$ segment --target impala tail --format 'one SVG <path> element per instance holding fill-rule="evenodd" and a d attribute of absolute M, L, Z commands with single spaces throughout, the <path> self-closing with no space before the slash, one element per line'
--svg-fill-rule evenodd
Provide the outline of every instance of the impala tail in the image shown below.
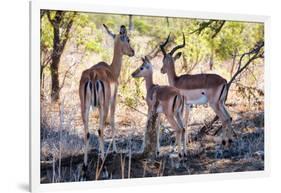
<path fill-rule="evenodd" d="M 93 109 L 98 106 L 102 103 L 104 102 L 105 94 L 105 90 L 103 81 L 99 80 L 94 79 L 96 78 L 91 78 L 93 79 L 90 79 L 85 82 L 84 91 L 84 100 L 87 104 L 86 100 L 87 101 L 89 102 L 87 103 L 91 105 Z"/>
<path fill-rule="evenodd" d="M 97 80 L 93 82 L 92 80 L 88 80 L 85 85 L 85 101 L 88 100 L 90 100 L 90 105 L 91 103 L 92 108 L 94 108 L 100 105 L 104 100 L 105 92 L 104 88 L 104 84 L 103 81 L 99 80 Z"/>

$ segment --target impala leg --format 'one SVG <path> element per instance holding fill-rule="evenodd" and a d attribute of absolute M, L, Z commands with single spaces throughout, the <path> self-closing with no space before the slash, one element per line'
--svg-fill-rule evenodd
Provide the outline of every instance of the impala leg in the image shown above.
<path fill-rule="evenodd" d="M 101 154 L 101 158 L 103 161 L 104 157 L 104 132 L 105 122 L 108 114 L 109 106 L 109 99 L 110 97 L 108 92 L 104 93 L 103 92 L 99 92 L 99 104 L 100 102 L 99 111 L 99 127 L 98 131 L 99 141 L 99 150 Z"/>
<path fill-rule="evenodd" d="M 167 114 L 166 113 L 166 117 L 168 121 L 172 127 L 173 128 L 175 129 L 176 133 L 176 143 L 178 151 L 180 157 L 182 156 L 181 153 L 181 144 L 182 132 L 182 128 L 180 128 L 178 124 L 173 115 Z"/>
<path fill-rule="evenodd" d="M 184 122 L 186 129 L 187 127 L 188 124 L 191 111 L 191 106 L 189 105 L 185 105 Z"/>
<path fill-rule="evenodd" d="M 86 106 L 82 111 L 82 117 L 84 128 L 84 164 L 85 168 L 87 166 L 88 154 L 89 138 L 90 136 L 88 128 L 88 122 L 89 112 L 90 106 Z"/>
<path fill-rule="evenodd" d="M 225 117 L 228 117 L 226 118 L 232 121 L 232 119 L 229 113 L 226 109 L 225 104 L 222 102 L 220 102 L 219 105 L 220 108 L 223 113 L 224 113 Z"/>
<path fill-rule="evenodd" d="M 90 92 L 87 91 L 86 93 L 81 92 L 79 93 L 83 93 L 81 96 L 80 94 L 81 108 L 81 114 L 84 127 L 84 161 L 83 170 L 86 171 L 88 162 L 88 154 L 89 138 L 90 136 L 88 127 L 89 117 L 89 113 L 91 102 L 91 96 Z M 82 88 L 81 86 L 80 89 L 83 89 L 84 92 L 83 86 Z M 85 94 L 86 94 L 85 98 L 84 95 Z"/>
<path fill-rule="evenodd" d="M 146 136 L 148 124 L 148 122 L 151 117 L 151 110 L 148 105 L 148 110 L 147 115 L 148 115 L 145 127 L 145 129 L 143 137 L 143 141 L 141 149 L 141 152 L 145 151 L 144 150 L 144 146 L 145 148 L 147 146 L 146 141 Z"/>
<path fill-rule="evenodd" d="M 226 140 L 228 136 L 228 130 L 227 126 L 228 124 L 228 120 L 227 118 L 221 109 L 219 103 L 214 103 L 216 104 L 210 103 L 210 105 L 211 107 L 219 118 L 222 123 L 222 128 L 223 126 L 222 133 L 222 144 L 225 145 L 227 140 Z"/>
<path fill-rule="evenodd" d="M 98 133 L 99 139 L 99 150 L 101 154 L 101 158 L 103 161 L 104 157 L 104 131 L 105 123 L 108 112 L 108 104 L 104 104 L 103 107 L 99 108 L 99 113 L 100 111 L 99 116 L 100 114 L 99 125 Z"/>
<path fill-rule="evenodd" d="M 224 103 L 222 101 L 219 105 L 219 106 L 221 110 L 225 116 L 226 118 L 226 122 L 227 128 L 226 135 L 228 139 L 228 143 L 230 146 L 233 140 L 233 129 L 231 124 L 232 120 L 232 119 L 225 107 Z"/>
<path fill-rule="evenodd" d="M 117 89 L 117 85 L 114 90 L 114 94 L 112 100 L 111 98 L 110 113 L 110 123 L 112 131 L 112 138 L 113 152 L 117 152 L 116 144 L 115 139 L 116 132 L 115 127 L 115 111 L 116 103 Z"/>
<path fill-rule="evenodd" d="M 183 149 L 183 153 L 185 157 L 187 154 L 187 146 L 186 148 L 187 140 L 187 131 L 185 126 L 184 128 L 183 120 L 182 116 L 180 112 L 177 112 L 176 115 L 176 117 L 179 127 L 182 128 L 182 137 Z M 189 113 L 187 110 L 186 113 Z"/>
<path fill-rule="evenodd" d="M 159 113 L 156 121 L 156 125 L 157 137 L 157 153 L 156 151 L 157 157 L 160 153 L 160 115 Z"/>
<path fill-rule="evenodd" d="M 104 110 L 101 108 L 99 108 L 99 126 L 98 130 L 99 146 L 99 151 L 101 155 L 101 158 L 103 161 L 104 157 L 104 138 L 103 140 L 104 134 L 104 121 L 105 123 L 104 114 Z"/>

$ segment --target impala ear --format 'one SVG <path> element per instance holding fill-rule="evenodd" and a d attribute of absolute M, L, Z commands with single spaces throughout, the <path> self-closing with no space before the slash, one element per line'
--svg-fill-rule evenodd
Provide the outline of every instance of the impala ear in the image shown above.
<path fill-rule="evenodd" d="M 121 25 L 120 28 L 120 35 L 126 35 L 127 33 L 127 31 L 125 25 Z"/>
<path fill-rule="evenodd" d="M 116 35 L 108 29 L 108 28 L 104 23 L 103 25 L 109 35 L 114 39 Z"/>
<path fill-rule="evenodd" d="M 179 52 L 173 57 L 174 61 L 175 61 L 181 57 L 182 53 L 183 52 Z"/>

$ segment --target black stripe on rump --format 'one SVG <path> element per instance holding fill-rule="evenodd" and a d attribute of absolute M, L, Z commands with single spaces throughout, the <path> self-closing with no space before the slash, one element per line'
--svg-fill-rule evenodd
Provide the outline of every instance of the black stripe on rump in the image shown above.
<path fill-rule="evenodd" d="M 103 95 L 103 99 L 105 99 L 105 89 L 103 81 L 99 80 L 99 81 L 101 84 L 102 91 Z"/>
<path fill-rule="evenodd" d="M 224 84 L 220 94 L 219 99 L 220 100 L 226 85 L 227 84 Z"/>
<path fill-rule="evenodd" d="M 177 94 L 174 98 L 173 103 L 173 107 L 172 105 L 173 111 L 175 111 L 175 107 L 177 98 L 178 97 Z"/>

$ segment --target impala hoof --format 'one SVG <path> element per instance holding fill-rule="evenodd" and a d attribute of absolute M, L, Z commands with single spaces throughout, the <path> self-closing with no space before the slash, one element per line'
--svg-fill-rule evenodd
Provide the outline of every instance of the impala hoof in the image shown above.
<path fill-rule="evenodd" d="M 183 157 L 181 153 L 178 154 L 179 158 L 182 158 Z"/>
<path fill-rule="evenodd" d="M 81 174 L 79 180 L 81 181 L 85 181 L 87 178 L 87 174 L 88 166 L 84 164 L 83 163 L 82 168 Z"/>
<path fill-rule="evenodd" d="M 226 145 L 226 141 L 224 140 L 222 140 L 222 145 L 225 146 Z"/>
<path fill-rule="evenodd" d="M 160 154 L 159 150 L 158 152 L 157 150 L 156 155 L 159 156 Z"/>

